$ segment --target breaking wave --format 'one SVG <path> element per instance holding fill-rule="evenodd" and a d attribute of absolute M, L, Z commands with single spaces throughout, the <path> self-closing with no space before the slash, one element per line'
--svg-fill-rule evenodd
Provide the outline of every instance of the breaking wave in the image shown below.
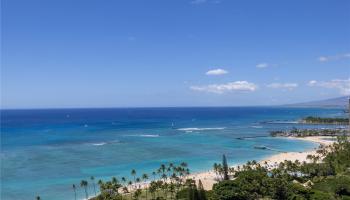
<path fill-rule="evenodd" d="M 157 134 L 137 134 L 135 135 L 127 135 L 125 136 L 136 137 L 148 137 L 153 138 L 161 136 Z"/>
<path fill-rule="evenodd" d="M 189 132 L 196 131 L 201 131 L 216 130 L 222 130 L 226 128 L 224 127 L 220 127 L 204 128 L 198 128 L 194 127 L 196 128 L 180 128 L 176 130 Z"/>

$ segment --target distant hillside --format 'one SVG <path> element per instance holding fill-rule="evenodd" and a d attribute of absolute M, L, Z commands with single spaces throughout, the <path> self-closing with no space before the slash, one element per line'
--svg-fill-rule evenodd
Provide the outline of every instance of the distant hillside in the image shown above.
<path fill-rule="evenodd" d="M 348 106 L 349 98 L 350 97 L 344 96 L 342 97 L 334 98 L 330 99 L 315 101 L 300 103 L 286 105 L 286 106 L 295 107 L 340 107 L 344 108 Z"/>

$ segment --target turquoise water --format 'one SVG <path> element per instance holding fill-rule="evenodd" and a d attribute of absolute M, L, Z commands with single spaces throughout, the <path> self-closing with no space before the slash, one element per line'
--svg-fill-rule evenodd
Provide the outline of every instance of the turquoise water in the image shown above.
<path fill-rule="evenodd" d="M 310 142 L 268 137 L 269 130 L 289 129 L 293 127 L 314 127 L 296 124 L 296 120 L 310 115 L 319 116 L 337 116 L 342 115 L 342 110 L 337 109 L 256 107 L 233 107 L 231 108 L 145 108 L 123 109 L 68 109 L 46 110 L 1 110 L 1 199 L 6 200 L 34 199 L 38 194 L 43 199 L 57 200 L 62 199 L 66 200 L 74 199 L 74 194 L 71 188 L 72 184 L 79 185 L 80 180 L 95 176 L 96 180 L 109 178 L 113 176 L 122 177 L 130 177 L 130 170 L 135 168 L 139 175 L 143 173 L 150 173 L 159 167 L 162 162 L 187 162 L 192 172 L 211 169 L 214 162 L 220 162 L 222 154 L 226 154 L 230 164 L 242 163 L 254 159 L 258 160 L 281 151 L 300 151 L 315 148 L 316 144 Z M 255 145 L 264 145 L 273 150 L 254 149 Z M 84 195 L 83 189 L 78 188 L 78 199 L 83 199 Z M 240 140 L 239 137 L 253 137 Z"/>

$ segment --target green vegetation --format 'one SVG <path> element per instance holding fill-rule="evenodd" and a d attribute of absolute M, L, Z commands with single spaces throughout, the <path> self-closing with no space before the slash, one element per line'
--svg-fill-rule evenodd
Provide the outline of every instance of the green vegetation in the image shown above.
<path fill-rule="evenodd" d="M 84 180 L 83 179 L 80 183 L 80 185 L 83 189 L 84 188 L 86 199 L 88 199 L 88 190 L 87 189 L 88 185 L 88 181 Z"/>
<path fill-rule="evenodd" d="M 229 180 L 228 171 L 228 167 L 227 160 L 225 155 L 223 155 L 223 171 L 222 169 L 223 173 L 223 177 L 224 175 L 223 179 L 225 180 Z"/>
<path fill-rule="evenodd" d="M 275 131 L 271 131 L 270 134 L 271 136 L 276 137 L 299 137 L 318 136 L 334 136 L 332 137 L 345 135 L 347 134 L 347 130 L 343 129 L 298 129 L 294 128 L 290 130 L 281 131 L 283 130 Z"/>
<path fill-rule="evenodd" d="M 302 120 L 303 123 L 316 124 L 345 124 L 343 125 L 349 124 L 349 119 L 347 118 L 326 118 L 316 117 L 308 116 Z"/>
<path fill-rule="evenodd" d="M 97 200 L 109 200 L 136 199 L 140 200 L 155 199 L 161 200 L 162 199 L 180 199 L 203 200 L 207 200 L 201 181 L 197 187 L 194 180 L 187 178 L 190 173 L 187 163 L 183 162 L 177 166 L 172 163 L 167 164 L 162 164 L 156 171 L 152 172 L 153 179 L 151 182 L 147 182 L 149 178 L 149 174 L 142 174 L 141 177 L 137 177 L 137 172 L 134 168 L 130 173 L 134 181 L 128 180 L 124 177 L 121 178 L 121 183 L 116 177 L 112 177 L 111 181 L 105 181 L 99 180 L 98 183 L 100 190 L 99 195 L 90 199 Z M 92 182 L 95 179 L 91 177 Z M 85 183 L 81 187 L 85 187 Z"/>
<path fill-rule="evenodd" d="M 224 180 L 214 185 L 210 199 L 215 200 L 233 200 L 274 199 L 300 199 L 313 200 L 320 199 L 324 200 L 329 199 L 350 199 L 350 143 L 347 137 L 339 137 L 337 143 L 329 147 L 322 146 L 318 151 L 316 156 L 307 156 L 311 163 L 305 163 L 287 161 L 280 163 L 278 167 L 270 170 L 268 166 L 262 165 L 255 162 L 250 162 L 243 166 L 243 168 L 235 172 L 233 180 Z"/>

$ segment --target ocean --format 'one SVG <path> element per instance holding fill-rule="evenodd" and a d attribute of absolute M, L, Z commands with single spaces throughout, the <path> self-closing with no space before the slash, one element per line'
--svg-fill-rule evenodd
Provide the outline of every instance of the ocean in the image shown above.
<path fill-rule="evenodd" d="M 179 163 L 183 161 L 188 163 L 192 173 L 211 169 L 214 162 L 220 162 L 224 153 L 230 165 L 244 163 L 249 160 L 258 160 L 280 152 L 291 151 L 302 151 L 316 148 L 317 144 L 305 141 L 269 137 L 269 131 L 296 128 L 320 127 L 320 125 L 308 125 L 298 124 L 297 120 L 307 116 L 322 116 L 333 117 L 345 115 L 341 109 L 306 108 L 262 107 L 210 107 L 208 108 L 149 108 L 69 109 L 12 110 L 1 110 L 1 200 L 14 200 L 33 199 L 40 194 L 42 200 L 67 200 L 74 199 L 72 184 L 77 185 L 78 200 L 84 198 L 84 191 L 78 185 L 82 179 L 90 181 L 89 177 L 94 176 L 96 180 L 102 179 L 106 180 L 114 176 L 121 178 L 123 176 L 130 178 L 130 170 L 135 168 L 138 177 L 145 173 L 150 174 L 158 168 L 161 163 Z M 267 146 L 269 149 L 257 149 L 253 146 Z M 89 194 L 93 191 L 90 184 Z"/>

